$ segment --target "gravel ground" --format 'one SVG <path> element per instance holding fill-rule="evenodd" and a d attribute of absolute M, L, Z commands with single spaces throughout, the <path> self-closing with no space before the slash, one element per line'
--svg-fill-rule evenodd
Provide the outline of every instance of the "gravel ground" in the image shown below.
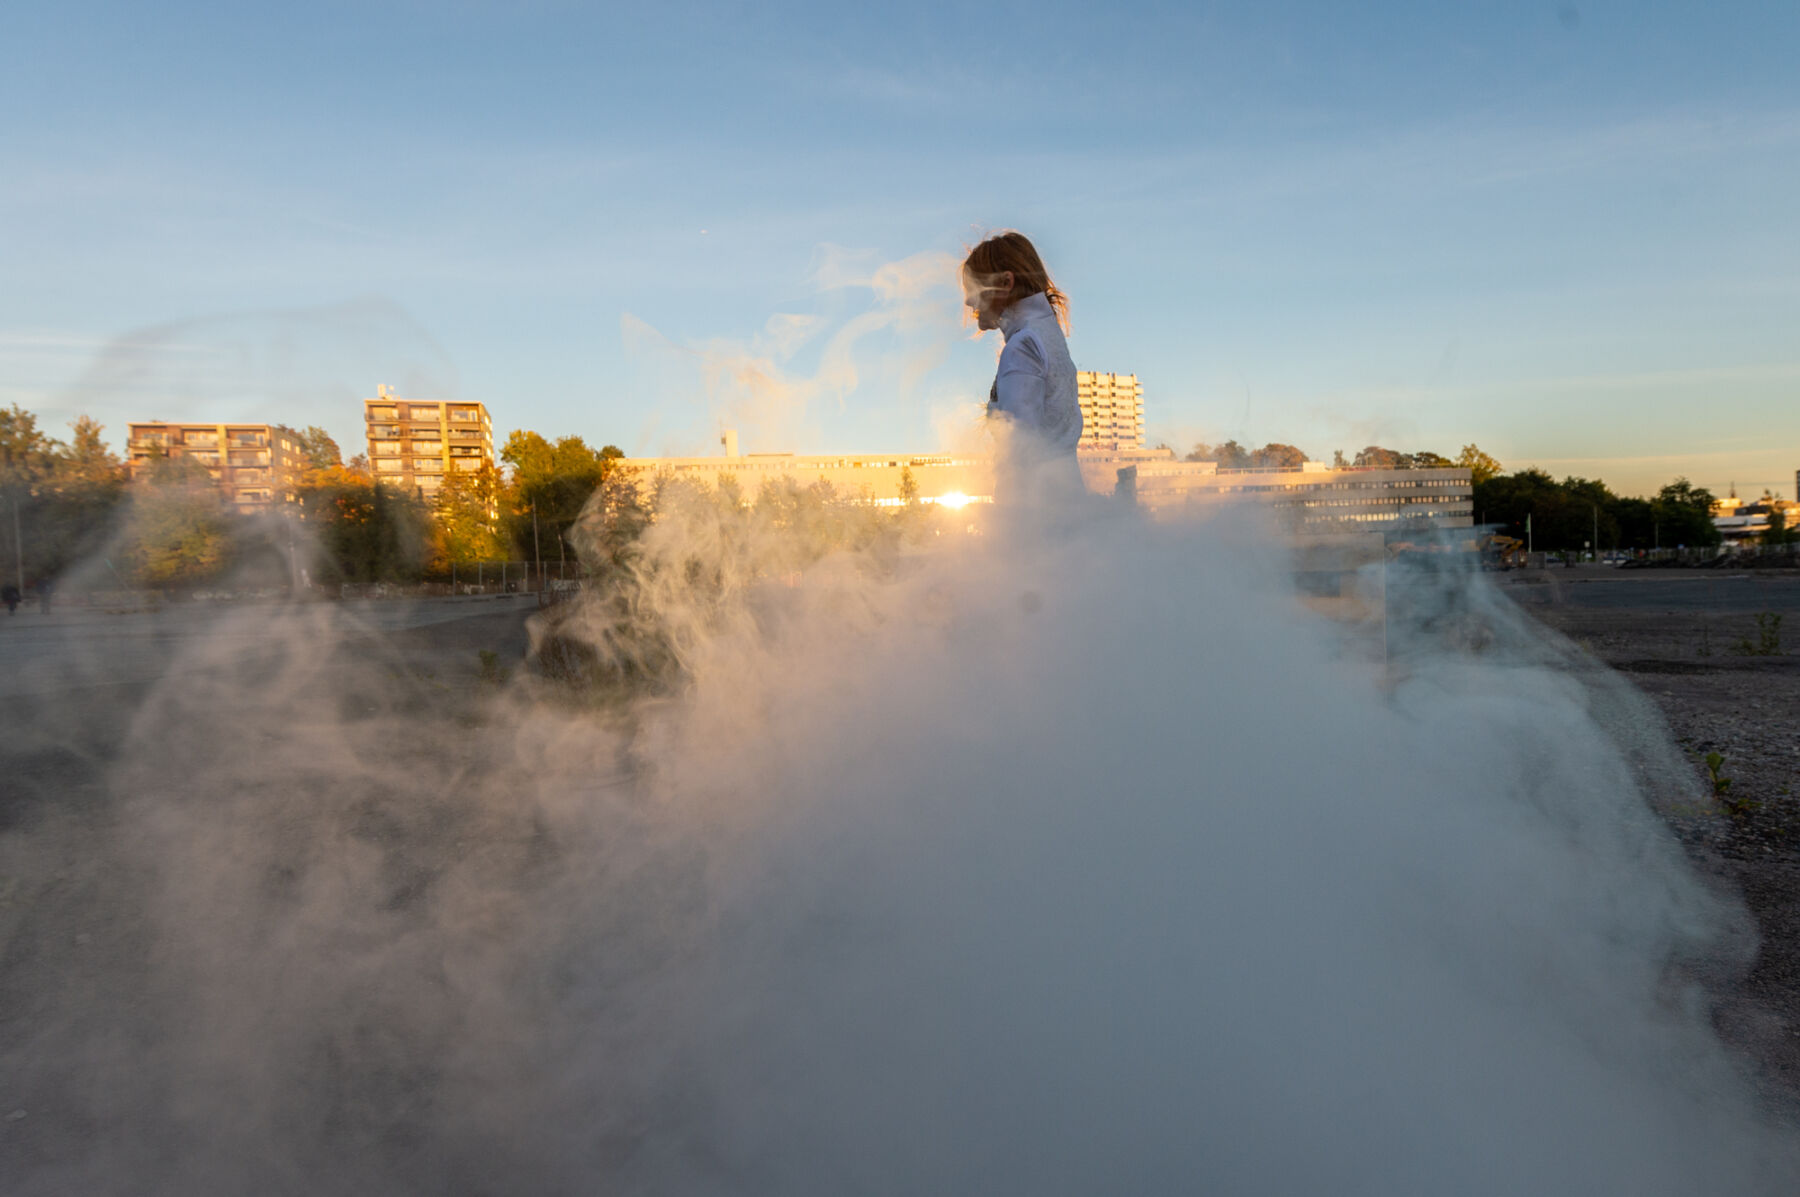
<path fill-rule="evenodd" d="M 1770 1085 L 1800 1100 L 1800 793 L 1800 577 L 1793 571 L 1748 572 L 1622 571 L 1590 567 L 1517 572 L 1503 577 L 1502 589 L 1541 622 L 1561 633 L 1652 701 L 1693 772 L 1674 791 L 1688 797 L 1659 805 L 1699 871 L 1744 901 L 1760 933 L 1754 964 L 1720 994 L 1715 1018 L 1722 1033 L 1752 1057 Z M 1718 776 L 1730 782 L 1717 796 L 1706 757 L 1719 755 Z"/>
<path fill-rule="evenodd" d="M 1646 750 L 1643 768 L 1682 776 L 1643 776 L 1646 790 L 1703 875 L 1743 901 L 1761 936 L 1755 953 L 1703 972 L 1719 1030 L 1762 1076 L 1772 1100 L 1800 1105 L 1800 777 L 1800 576 L 1682 576 L 1574 569 L 1496 576 L 1502 592 L 1570 642 L 1569 667 L 1595 690 L 1595 714 L 1627 743 L 1678 743 L 1688 763 Z M 0 1091 L 0 1189 L 17 1193 L 21 1176 L 35 1178 L 34 1192 L 81 1191 L 56 1179 L 96 1150 L 114 1151 L 104 1119 L 186 1126 L 181 1109 L 147 1118 L 132 1105 L 142 1094 L 91 1091 L 102 1071 L 79 1062 L 106 1047 L 156 1060 L 170 1017 L 167 995 L 154 989 L 157 944 L 141 901 L 154 883 L 142 859 L 114 835 L 113 776 L 121 743 L 146 720 L 145 691 L 188 624 L 169 616 L 129 643 L 107 643 L 95 666 L 129 675 L 106 685 L 77 670 L 58 691 L 26 653 L 0 674 L 0 704 L 13 718 L 0 747 L 0 1058 L 15 1064 Z M 530 817 L 458 795 L 481 780 L 452 757 L 493 755 L 470 705 L 481 690 L 481 651 L 515 667 L 525 653 L 525 605 L 434 606 L 443 618 L 386 621 L 364 614 L 365 631 L 333 649 L 330 673 L 358 680 L 346 702 L 416 707 L 416 722 L 450 729 L 437 739 L 393 746 L 400 766 L 441 782 L 442 800 L 421 806 L 413 789 L 386 801 L 374 780 L 367 795 L 320 793 L 320 809 L 340 820 L 344 841 L 381 848 L 396 923 L 427 905 L 416 897 L 465 868 L 532 877 L 542 836 Z M 372 1143 L 406 1175 L 435 1176 L 440 1141 L 430 1136 L 433 1075 L 411 1068 L 415 1057 L 437 1058 L 444 1010 L 428 1005 L 392 1042 L 364 1037 L 353 1023 L 303 1075 L 328 1113 L 319 1141 L 353 1161 Z M 1713 799 L 1704 755 L 1717 751 L 1735 809 Z M 1759 653 L 1772 621 L 1756 615 L 1783 615 L 1779 651 Z M 117 1167 L 174 1167 L 168 1160 L 131 1158 Z M 200 1149 L 171 1138 L 169 1158 Z M 252 823 L 259 837 L 280 823 Z M 424 952 L 421 976 L 438 968 Z M 270 904 L 283 878 L 272 874 Z"/>

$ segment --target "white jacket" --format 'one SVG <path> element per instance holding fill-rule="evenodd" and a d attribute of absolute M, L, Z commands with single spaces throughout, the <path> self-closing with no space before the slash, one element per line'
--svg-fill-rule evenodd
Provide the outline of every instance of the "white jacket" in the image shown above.
<path fill-rule="evenodd" d="M 989 414 L 1002 416 L 1012 422 L 1014 437 L 1023 432 L 1034 434 L 1039 452 L 1047 450 L 1053 455 L 1073 454 L 1080 437 L 1083 423 L 1077 395 L 1076 370 L 1054 310 L 1041 291 L 1012 303 L 998 318 L 1006 342 L 1000 355 L 997 376 L 990 394 Z"/>

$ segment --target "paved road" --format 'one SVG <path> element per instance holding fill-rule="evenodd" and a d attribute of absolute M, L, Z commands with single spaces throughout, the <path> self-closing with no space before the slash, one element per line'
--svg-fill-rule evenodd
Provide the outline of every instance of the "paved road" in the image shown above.
<path fill-rule="evenodd" d="M 335 642 L 351 637 L 381 635 L 508 612 L 518 614 L 535 607 L 535 595 L 354 601 L 300 604 L 264 603 L 180 603 L 144 611 L 99 611 L 71 607 L 54 610 L 48 617 L 26 607 L 10 618 L 0 611 L 0 697 L 10 698 L 150 683 L 185 668 L 207 668 L 234 658 L 252 661 L 279 639 L 287 645 Z"/>
<path fill-rule="evenodd" d="M 1543 570 L 1515 571 L 1499 576 L 1508 594 L 1522 604 L 1555 604 L 1589 608 L 1612 608 L 1643 611 L 1708 611 L 1721 613 L 1800 612 L 1800 571 L 1731 572 L 1723 570 L 1623 570 L 1602 566 L 1580 566 L 1568 569 L 1553 567 Z"/>

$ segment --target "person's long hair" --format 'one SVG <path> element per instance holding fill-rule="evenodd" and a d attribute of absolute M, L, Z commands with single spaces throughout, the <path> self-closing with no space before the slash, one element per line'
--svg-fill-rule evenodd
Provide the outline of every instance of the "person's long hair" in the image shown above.
<path fill-rule="evenodd" d="M 1038 293 L 1044 294 L 1057 315 L 1059 323 L 1066 335 L 1070 329 L 1067 297 L 1054 283 L 1033 244 L 1022 233 L 1007 231 L 987 237 L 970 251 L 963 265 L 963 272 L 979 287 L 994 288 L 1000 276 L 1008 272 L 1013 276 L 1012 288 L 1002 300 L 996 302 L 996 309 L 1002 311 L 1019 300 Z"/>

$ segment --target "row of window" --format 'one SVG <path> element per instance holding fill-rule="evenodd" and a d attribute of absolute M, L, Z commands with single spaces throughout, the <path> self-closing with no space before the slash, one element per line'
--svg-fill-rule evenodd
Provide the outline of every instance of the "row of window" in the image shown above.
<path fill-rule="evenodd" d="M 439 403 L 412 403 L 398 406 L 366 406 L 366 418 L 370 421 L 404 419 L 419 419 L 438 420 L 445 410 Z M 472 422 L 481 420 L 483 414 L 479 406 L 452 406 L 447 410 L 451 421 Z"/>
<path fill-rule="evenodd" d="M 1393 522 L 1401 519 L 1422 517 L 1426 518 L 1451 517 L 1470 514 L 1466 511 L 1454 511 L 1429 508 L 1428 509 L 1400 512 L 1354 513 L 1321 518 L 1318 522 Z"/>
<path fill-rule="evenodd" d="M 1451 503 L 1462 501 L 1469 501 L 1467 496 L 1441 494 L 1439 495 L 1416 495 L 1385 497 L 1371 497 L 1355 499 L 1323 500 L 1306 499 L 1298 500 L 1296 505 L 1308 507 L 1330 507 L 1367 506 L 1379 504 L 1410 504 L 1434 502 Z"/>

